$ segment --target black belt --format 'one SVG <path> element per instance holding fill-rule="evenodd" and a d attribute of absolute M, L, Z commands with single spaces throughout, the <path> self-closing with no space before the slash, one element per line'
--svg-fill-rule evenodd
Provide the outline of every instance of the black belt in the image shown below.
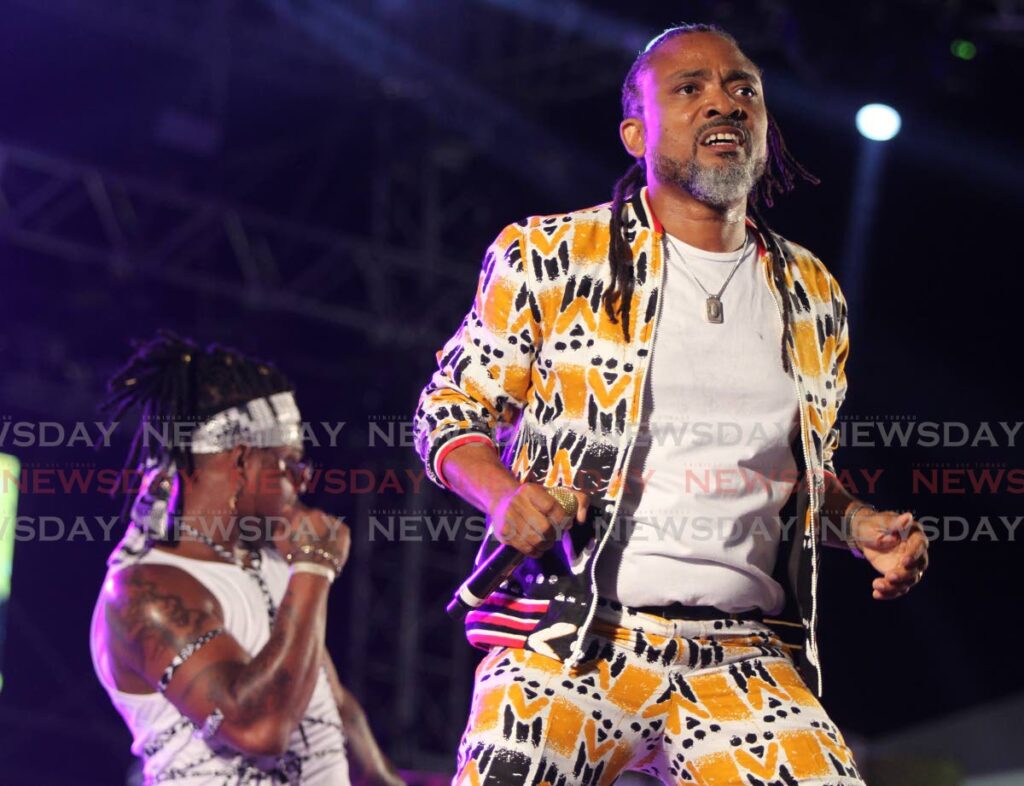
<path fill-rule="evenodd" d="M 755 609 L 734 613 L 726 612 L 713 606 L 687 605 L 676 602 L 666 606 L 628 607 L 630 611 L 653 615 L 672 620 L 705 620 L 728 619 L 745 621 L 750 620 L 760 621 L 763 617 L 763 610 Z"/>

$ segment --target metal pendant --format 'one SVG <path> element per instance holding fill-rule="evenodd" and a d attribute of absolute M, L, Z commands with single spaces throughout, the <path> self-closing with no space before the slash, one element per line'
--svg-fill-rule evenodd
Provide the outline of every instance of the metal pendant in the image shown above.
<path fill-rule="evenodd" d="M 724 318 L 722 302 L 717 295 L 710 295 L 706 301 L 706 319 L 709 323 L 722 324 Z"/>

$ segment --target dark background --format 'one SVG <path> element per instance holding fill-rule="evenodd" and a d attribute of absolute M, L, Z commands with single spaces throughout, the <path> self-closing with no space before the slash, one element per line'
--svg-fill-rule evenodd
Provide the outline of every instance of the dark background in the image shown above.
<path fill-rule="evenodd" d="M 993 426 L 998 446 L 844 446 L 837 467 L 882 473 L 875 489 L 857 489 L 877 504 L 967 520 L 933 543 L 928 580 L 905 599 L 885 604 L 870 599 L 870 568 L 841 553 L 826 553 L 821 596 L 826 708 L 863 749 L 908 729 L 979 708 L 1024 690 L 1015 635 L 1019 621 L 1019 545 L 995 517 L 1018 515 L 1023 484 L 1009 480 L 975 493 L 967 480 L 939 495 L 913 483 L 912 471 L 1017 469 L 1020 455 L 996 423 L 1024 421 L 1019 385 L 1021 160 L 1018 103 L 1024 16 L 1014 3 L 924 2 L 573 3 L 370 0 L 308 2 L 0 1 L 0 416 L 13 422 L 92 422 L 105 379 L 127 355 L 129 339 L 166 327 L 272 359 L 296 381 L 305 419 L 346 423 L 340 444 L 309 451 L 326 468 L 367 471 L 371 488 L 314 494 L 314 502 L 347 516 L 354 532 L 354 560 L 333 591 L 329 640 L 344 679 L 361 697 L 386 748 L 402 767 L 446 772 L 465 716 L 474 655 L 442 608 L 472 554 L 474 544 L 371 541 L 370 516 L 470 511 L 429 486 L 410 445 L 371 442 L 371 424 L 407 420 L 439 348 L 469 306 L 482 253 L 501 226 L 528 215 L 564 211 L 603 201 L 629 162 L 617 139 L 619 85 L 638 47 L 662 29 L 679 21 L 715 21 L 733 33 L 765 73 L 766 99 L 795 155 L 822 180 L 784 197 L 768 215 L 775 229 L 819 254 L 846 287 L 859 278 L 843 421 L 934 421 Z M 110 544 L 93 525 L 93 539 L 18 542 L 16 546 L 0 699 L 0 784 L 121 784 L 131 761 L 128 734 L 91 673 L 87 626 Z M 867 144 L 853 127 L 855 109 L 871 100 L 889 102 L 903 113 L 903 131 L 884 147 L 861 261 L 849 257 L 854 182 Z M 120 467 L 130 431 L 126 423 L 108 448 L 0 445 L 30 469 Z M 23 492 L 18 513 L 33 517 L 116 516 L 120 504 L 94 488 L 64 492 L 56 486 Z M 950 754 L 964 773 L 1020 766 L 1020 746 L 1000 745 L 1006 756 L 976 765 Z M 972 61 L 952 56 L 955 38 L 977 45 Z M 988 729 L 993 740 L 1020 739 L 1019 728 Z M 403 479 L 401 492 L 384 482 L 390 469 Z M 978 528 L 991 516 L 995 541 Z"/>

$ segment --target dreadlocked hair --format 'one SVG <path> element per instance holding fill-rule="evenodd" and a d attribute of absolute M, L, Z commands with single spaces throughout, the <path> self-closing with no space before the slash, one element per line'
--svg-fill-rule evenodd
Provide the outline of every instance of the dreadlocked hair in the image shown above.
<path fill-rule="evenodd" d="M 636 161 L 616 183 L 613 190 L 612 212 L 609 243 L 609 260 L 612 276 L 612 285 L 605 291 L 603 298 L 605 309 L 614 324 L 621 317 L 624 336 L 628 342 L 631 304 L 634 288 L 634 273 L 631 243 L 633 233 L 624 221 L 625 204 L 646 182 L 646 172 L 642 161 Z"/>
<path fill-rule="evenodd" d="M 820 184 L 820 180 L 806 169 L 789 151 L 777 123 L 771 114 L 767 112 L 767 156 L 765 172 L 756 185 L 748 202 L 756 204 L 760 202 L 769 208 L 774 205 L 775 197 L 788 193 L 795 189 L 799 180 L 815 185 Z"/>
<path fill-rule="evenodd" d="M 167 455 L 190 473 L 194 470 L 194 458 L 189 447 L 170 445 L 163 440 L 145 439 L 147 425 L 152 425 L 160 433 L 161 425 L 179 423 L 196 424 L 223 410 L 243 404 L 253 399 L 294 390 L 292 383 L 272 365 L 221 345 L 213 344 L 204 347 L 169 330 L 160 330 L 152 340 L 133 342 L 135 352 L 125 365 L 107 383 L 108 394 L 99 409 L 115 423 L 130 411 L 139 410 L 141 423 L 135 433 L 125 464 L 126 469 L 134 468 L 142 461 Z"/>
<path fill-rule="evenodd" d="M 767 158 L 764 172 L 748 199 L 747 211 L 757 230 L 765 239 L 771 259 L 773 281 L 783 300 L 783 337 L 781 349 L 782 364 L 787 374 L 791 372 L 786 343 L 792 318 L 792 305 L 785 292 L 786 269 L 792 260 L 788 252 L 762 216 L 760 206 L 772 207 L 777 196 L 792 191 L 800 180 L 816 185 L 821 182 L 792 156 L 773 117 L 767 113 Z M 634 288 L 634 275 L 632 249 L 633 230 L 626 224 L 626 205 L 646 183 L 646 167 L 643 159 L 637 159 L 614 185 L 611 209 L 609 255 L 612 283 L 602 296 L 605 309 L 613 324 L 621 318 L 624 337 L 629 340 L 630 307 Z M 632 64 L 623 83 L 621 99 L 624 118 L 642 117 L 643 109 L 640 77 L 649 64 L 652 54 L 666 42 L 683 35 L 703 32 L 718 35 L 739 48 L 737 41 L 728 33 L 715 25 L 701 24 L 685 24 L 669 28 L 649 42 Z"/>

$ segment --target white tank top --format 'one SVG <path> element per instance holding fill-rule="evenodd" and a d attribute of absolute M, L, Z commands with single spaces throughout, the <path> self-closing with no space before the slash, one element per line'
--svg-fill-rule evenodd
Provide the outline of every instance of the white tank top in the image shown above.
<path fill-rule="evenodd" d="M 324 669 L 319 672 L 313 694 L 299 728 L 292 735 L 287 753 L 277 758 L 253 758 L 222 746 L 212 746 L 193 737 L 194 724 L 160 693 L 134 694 L 118 691 L 113 680 L 110 658 L 99 617 L 101 604 L 97 604 L 92 621 L 90 643 L 95 672 L 133 735 L 132 752 L 144 760 L 145 784 L 166 783 L 200 786 L 248 784 L 302 784 L 306 786 L 349 786 L 342 725 Z M 192 575 L 211 592 L 223 609 L 224 627 L 251 656 L 259 652 L 270 639 L 270 625 L 266 602 L 256 581 L 236 566 L 226 563 L 191 559 L 152 548 L 138 553 L 138 548 L 124 547 L 138 531 L 133 529 L 111 559 L 104 586 L 114 573 L 133 564 L 160 564 L 176 567 Z M 289 575 L 287 565 L 274 551 L 263 549 L 261 570 L 276 605 L 283 599 Z"/>

